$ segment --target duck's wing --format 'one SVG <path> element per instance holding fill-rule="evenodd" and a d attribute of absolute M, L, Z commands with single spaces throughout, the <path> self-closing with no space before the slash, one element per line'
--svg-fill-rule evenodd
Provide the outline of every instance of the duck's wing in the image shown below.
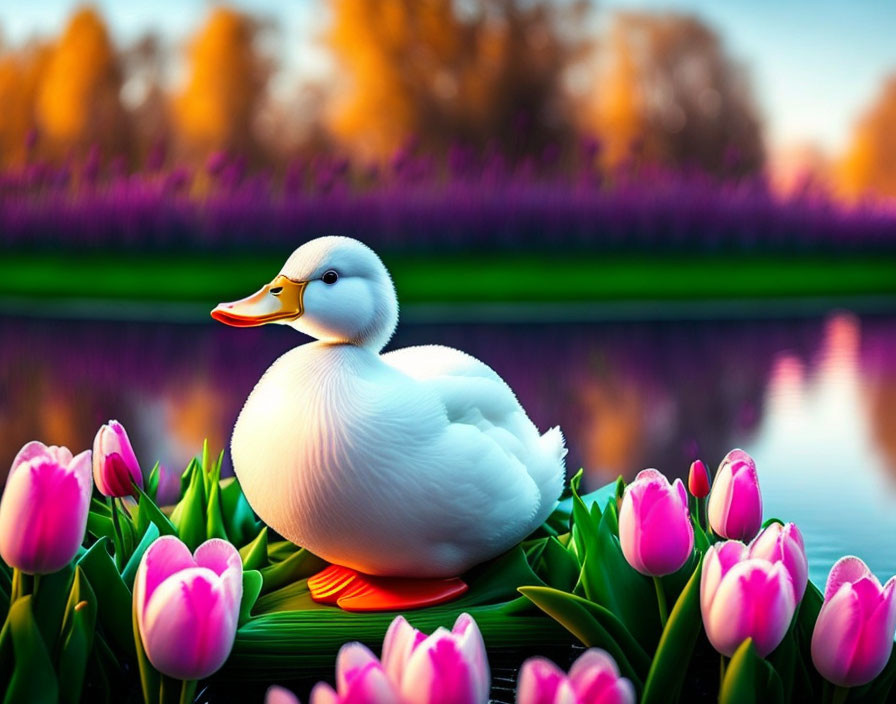
<path fill-rule="evenodd" d="M 496 448 L 505 458 L 503 480 L 520 482 L 528 477 L 535 484 L 539 498 L 535 519 L 537 523 L 544 519 L 562 490 L 565 468 L 563 460 L 566 452 L 560 428 L 554 428 L 541 435 L 520 404 L 512 390 L 494 370 L 474 357 L 453 348 L 433 345 L 400 349 L 381 356 L 384 362 L 432 389 L 440 398 L 453 431 L 469 438 L 472 430 L 477 431 L 485 450 L 493 456 Z"/>

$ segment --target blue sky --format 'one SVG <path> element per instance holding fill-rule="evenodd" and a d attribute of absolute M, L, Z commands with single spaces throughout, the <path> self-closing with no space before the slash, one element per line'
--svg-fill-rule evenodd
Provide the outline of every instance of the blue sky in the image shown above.
<path fill-rule="evenodd" d="M 730 52 L 749 67 L 771 146 L 777 147 L 813 141 L 835 154 L 846 146 L 853 123 L 876 95 L 883 79 L 896 68 L 896 0 L 605 0 L 598 5 L 602 11 L 639 8 L 697 13 L 722 35 Z M 294 82 L 290 74 L 304 73 L 316 78 L 328 69 L 326 54 L 313 43 L 323 24 L 322 4 L 314 0 L 238 0 L 232 4 L 277 20 L 282 29 L 279 40 L 286 73 L 278 78 L 278 85 L 285 90 Z M 152 27 L 177 46 L 201 21 L 210 3 L 206 0 L 101 0 L 94 3 L 101 9 L 118 40 L 126 43 Z M 0 5 L 0 30 L 5 40 L 15 44 L 36 34 L 52 35 L 59 32 L 76 3 L 69 0 L 34 0 Z"/>

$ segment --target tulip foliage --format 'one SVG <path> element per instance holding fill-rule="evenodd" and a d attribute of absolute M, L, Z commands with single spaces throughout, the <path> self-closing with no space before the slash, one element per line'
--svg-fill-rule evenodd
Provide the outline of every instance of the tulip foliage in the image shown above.
<path fill-rule="evenodd" d="M 474 653 L 478 674 L 465 685 L 464 701 L 485 702 L 488 665 L 471 645 L 474 624 L 491 661 L 520 666 L 527 655 L 549 655 L 528 662 L 518 678 L 517 701 L 591 701 L 585 671 L 611 685 L 623 701 L 666 702 L 718 699 L 722 702 L 887 701 L 896 678 L 892 642 L 896 621 L 896 583 L 881 585 L 856 557 L 837 564 L 824 595 L 808 580 L 804 546 L 798 528 L 769 519 L 763 526 L 754 513 L 761 510 L 749 457 L 737 453 L 722 463 L 731 476 L 719 485 L 710 513 L 741 539 L 726 539 L 708 527 L 702 502 L 654 470 L 642 472 L 627 488 L 621 479 L 587 496 L 579 492 L 581 472 L 544 526 L 510 552 L 463 575 L 471 589 L 455 602 L 405 613 L 379 654 L 396 613 L 350 613 L 311 600 L 306 580 L 327 563 L 270 532 L 254 515 L 235 478 L 221 478 L 222 455 L 213 458 L 206 447 L 181 475 L 179 491 L 172 491 L 158 465 L 144 476 L 135 462 L 102 464 L 100 478 L 124 481 L 111 498 L 91 483 L 89 451 L 78 455 L 35 443 L 22 448 L 0 504 L 0 685 L 4 702 L 191 701 L 200 680 L 230 694 L 240 687 L 330 679 L 334 667 L 348 671 L 356 660 L 372 672 L 371 687 L 382 671 L 399 698 L 420 690 L 410 672 L 419 666 L 430 681 L 458 682 L 415 651 L 433 633 L 432 646 Z M 347 680 L 337 678 L 337 688 L 318 687 L 319 701 L 342 701 Z M 576 642 L 592 649 L 582 663 L 569 669 Z M 75 487 L 56 502 L 46 487 Z M 742 506 L 725 504 L 746 495 Z"/>

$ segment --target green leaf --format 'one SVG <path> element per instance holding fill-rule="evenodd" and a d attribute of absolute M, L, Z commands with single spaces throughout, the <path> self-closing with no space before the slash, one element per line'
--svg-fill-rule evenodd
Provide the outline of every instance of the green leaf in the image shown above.
<path fill-rule="evenodd" d="M 189 471 L 189 484 L 180 501 L 176 506 L 171 516 L 171 522 L 177 530 L 177 534 L 192 552 L 206 539 L 206 526 L 205 509 L 206 503 L 204 475 L 198 463 L 194 460 Z"/>
<path fill-rule="evenodd" d="M 304 549 L 300 549 L 285 560 L 260 570 L 263 580 L 263 591 L 266 593 L 293 582 L 308 577 L 325 568 L 328 563 Z"/>
<path fill-rule="evenodd" d="M 260 569 L 266 566 L 268 562 L 268 543 L 267 539 L 268 531 L 266 525 L 254 540 L 240 549 L 239 552 L 242 559 L 244 570 L 255 570 Z"/>
<path fill-rule="evenodd" d="M 75 573 L 62 627 L 57 669 L 59 681 L 61 700 L 67 704 L 78 704 L 81 698 L 88 661 L 93 645 L 97 608 L 96 596 L 81 568 L 77 566 Z"/>
<path fill-rule="evenodd" d="M 208 493 L 209 497 L 206 512 L 206 535 L 207 539 L 216 538 L 228 540 L 228 538 L 222 517 L 220 501 L 220 487 L 218 482 L 214 482 L 209 486 Z"/>
<path fill-rule="evenodd" d="M 752 639 L 748 637 L 735 652 L 728 666 L 720 689 L 719 704 L 783 704 L 784 700 L 783 687 L 780 678 L 771 665 L 760 657 L 756 651 Z"/>
<path fill-rule="evenodd" d="M 0 634 L 0 681 L 6 682 L 4 704 L 16 704 L 22 702 L 33 704 L 55 704 L 59 698 L 57 679 L 47 647 L 42 638 L 32 611 L 33 603 L 31 595 L 16 600 L 11 606 L 8 617 Z"/>
<path fill-rule="evenodd" d="M 88 533 L 98 538 L 104 537 L 112 539 L 114 536 L 114 528 L 112 520 L 110 516 L 101 514 L 92 510 L 88 513 L 87 526 Z"/>
<path fill-rule="evenodd" d="M 603 648 L 611 654 L 619 667 L 622 674 L 630 679 L 640 692 L 642 686 L 643 678 L 650 664 L 650 658 L 638 644 L 620 621 L 609 611 L 598 605 L 571 594 L 547 587 L 520 587 L 518 591 L 543 611 L 563 625 L 586 646 Z"/>
<path fill-rule="evenodd" d="M 589 554 L 597 551 L 596 539 L 598 523 L 579 495 L 578 491 L 583 473 L 581 469 L 570 481 L 570 487 L 572 494 L 571 530 L 575 553 L 580 563 L 584 564 Z"/>
<path fill-rule="evenodd" d="M 582 581 L 587 598 L 607 608 L 617 616 L 645 649 L 653 650 L 659 636 L 660 626 L 658 612 L 655 606 L 656 594 L 652 581 L 640 574 L 629 565 L 622 553 L 618 538 L 612 533 L 611 526 L 615 516 L 615 508 L 611 502 L 602 517 L 593 546 L 583 566 Z"/>
<path fill-rule="evenodd" d="M 702 620 L 700 608 L 700 587 L 702 564 L 701 559 L 675 603 L 661 637 L 645 683 L 642 704 L 673 702 L 677 701 L 686 676 L 696 642 L 702 629 Z"/>
<path fill-rule="evenodd" d="M 222 514 L 227 534 L 234 545 L 240 547 L 248 543 L 256 537 L 261 528 L 261 524 L 256 519 L 255 515 L 245 498 L 238 481 L 232 477 L 220 481 Z"/>
<path fill-rule="evenodd" d="M 126 656 L 133 657 L 133 638 L 128 617 L 132 600 L 130 591 L 122 579 L 107 549 L 108 540 L 104 538 L 97 542 L 77 561 L 97 597 L 99 621 L 104 630 L 111 638 L 117 648 L 123 651 Z"/>
<path fill-rule="evenodd" d="M 149 547 L 160 535 L 159 530 L 155 523 L 150 523 L 146 529 L 141 539 L 123 570 L 121 574 L 123 580 L 129 589 L 132 589 L 137 570 L 143 555 Z"/>
<path fill-rule="evenodd" d="M 156 462 L 153 468 L 150 472 L 145 483 L 145 493 L 155 502 L 157 497 L 157 493 L 160 476 L 160 463 Z"/>
<path fill-rule="evenodd" d="M 71 565 L 67 565 L 60 571 L 35 578 L 36 587 L 33 599 L 33 611 L 35 620 L 39 628 L 44 641 L 51 652 L 55 649 L 64 616 L 66 605 L 71 587 L 74 574 L 74 569 Z"/>
<path fill-rule="evenodd" d="M 161 510 L 150 496 L 138 488 L 139 495 L 136 526 L 136 530 L 144 532 L 150 523 L 154 524 L 158 530 L 160 535 L 177 535 L 176 529 L 169 519 Z"/>
<path fill-rule="evenodd" d="M 243 571 L 243 594 L 240 606 L 239 623 L 243 624 L 251 618 L 251 611 L 257 601 L 262 589 L 263 583 L 263 579 L 259 571 L 254 569 L 248 569 Z"/>
<path fill-rule="evenodd" d="M 536 573 L 550 586 L 566 591 L 571 591 L 577 583 L 581 569 L 574 555 L 561 544 L 554 536 L 544 541 L 540 555 L 536 564 Z"/>
<path fill-rule="evenodd" d="M 695 544 L 695 548 L 701 555 L 704 554 L 710 545 L 708 537 L 697 519 L 696 515 L 692 514 L 690 519 L 694 530 Z M 695 499 L 695 503 L 699 506 L 699 500 Z"/>

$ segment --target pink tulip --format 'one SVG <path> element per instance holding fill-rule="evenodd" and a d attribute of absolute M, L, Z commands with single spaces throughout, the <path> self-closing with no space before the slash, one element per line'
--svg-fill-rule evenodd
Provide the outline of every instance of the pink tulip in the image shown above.
<path fill-rule="evenodd" d="M 96 486 L 103 495 L 113 497 L 121 497 L 136 494 L 131 482 L 143 489 L 143 478 L 139 465 L 124 427 L 115 420 L 111 420 L 101 427 L 95 437 L 93 451 L 93 473 Z"/>
<path fill-rule="evenodd" d="M 655 469 L 645 469 L 638 474 L 635 479 L 625 490 L 619 515 L 619 537 L 623 554 L 630 565 L 640 573 L 656 577 L 672 573 L 681 568 L 691 555 L 694 545 L 694 534 L 688 511 L 687 496 L 681 480 L 677 478 L 671 486 L 666 477 Z"/>
<path fill-rule="evenodd" d="M 219 669 L 228 657 L 234 641 L 242 595 L 242 563 L 236 548 L 226 541 L 218 539 L 209 540 L 199 546 L 193 555 L 181 541 L 173 536 L 163 536 L 152 543 L 143 556 L 135 578 L 134 601 L 141 640 L 149 660 L 157 670 L 176 679 L 193 680 L 205 678 Z"/>
<path fill-rule="evenodd" d="M 704 463 L 698 459 L 691 464 L 688 477 L 688 488 L 691 494 L 697 498 L 705 498 L 709 493 L 710 488 L 708 472 Z"/>
<path fill-rule="evenodd" d="M 808 581 L 808 563 L 802 536 L 795 524 L 789 523 L 783 526 L 776 522 L 762 530 L 749 546 L 749 557 L 754 558 L 761 558 L 773 562 L 779 562 L 783 563 L 791 577 L 794 588 L 796 603 L 800 602 L 805 592 Z"/>
<path fill-rule="evenodd" d="M 881 673 L 890 658 L 896 627 L 896 577 L 892 577 L 883 587 L 861 559 L 847 555 L 832 566 L 828 579 L 823 603 L 815 625 L 811 643 L 811 652 L 813 663 L 822 676 L 837 685 L 844 687 L 860 686 L 871 681 Z"/>
<path fill-rule="evenodd" d="M 7 564 L 29 574 L 47 574 L 60 570 L 74 559 L 84 538 L 92 489 L 90 470 L 90 450 L 85 451 L 75 456 L 65 447 L 46 446 L 36 440 L 26 444 L 16 456 L 10 469 L 0 505 L 0 555 Z"/>
<path fill-rule="evenodd" d="M 593 648 L 586 651 L 573 663 L 568 675 L 549 660 L 539 657 L 530 658 L 522 666 L 519 677 L 516 700 L 518 704 L 635 704 L 635 691 L 630 681 L 619 676 L 619 671 L 612 657 L 603 650 Z"/>
<path fill-rule="evenodd" d="M 393 682 L 389 679 L 383 666 L 370 650 L 360 643 L 348 643 L 341 648 L 337 657 L 336 668 L 337 690 L 322 681 L 313 688 L 310 698 L 310 704 L 402 704 L 402 700 Z M 272 704 L 269 700 L 266 704 Z"/>
<path fill-rule="evenodd" d="M 730 657 L 746 638 L 752 638 L 758 654 L 764 657 L 778 646 L 786 633 L 795 611 L 796 603 L 793 584 L 786 566 L 781 562 L 774 563 L 760 558 L 751 558 L 747 547 L 738 541 L 728 541 L 711 546 L 705 554 L 701 578 L 701 609 L 705 631 L 710 642 L 717 651 Z"/>
<path fill-rule="evenodd" d="M 490 673 L 483 638 L 473 618 L 467 614 L 460 614 L 450 632 L 441 627 L 428 637 L 415 629 L 400 615 L 393 621 L 384 640 L 382 661 L 387 675 L 395 684 L 404 704 L 432 704 L 452 702 L 456 704 L 479 704 L 487 701 L 490 687 Z"/>
<path fill-rule="evenodd" d="M 710 525 L 716 534 L 725 538 L 747 541 L 753 538 L 759 531 L 762 521 L 762 502 L 755 462 L 746 452 L 736 449 L 729 452 L 721 462 L 708 501 L 707 512 Z"/>

